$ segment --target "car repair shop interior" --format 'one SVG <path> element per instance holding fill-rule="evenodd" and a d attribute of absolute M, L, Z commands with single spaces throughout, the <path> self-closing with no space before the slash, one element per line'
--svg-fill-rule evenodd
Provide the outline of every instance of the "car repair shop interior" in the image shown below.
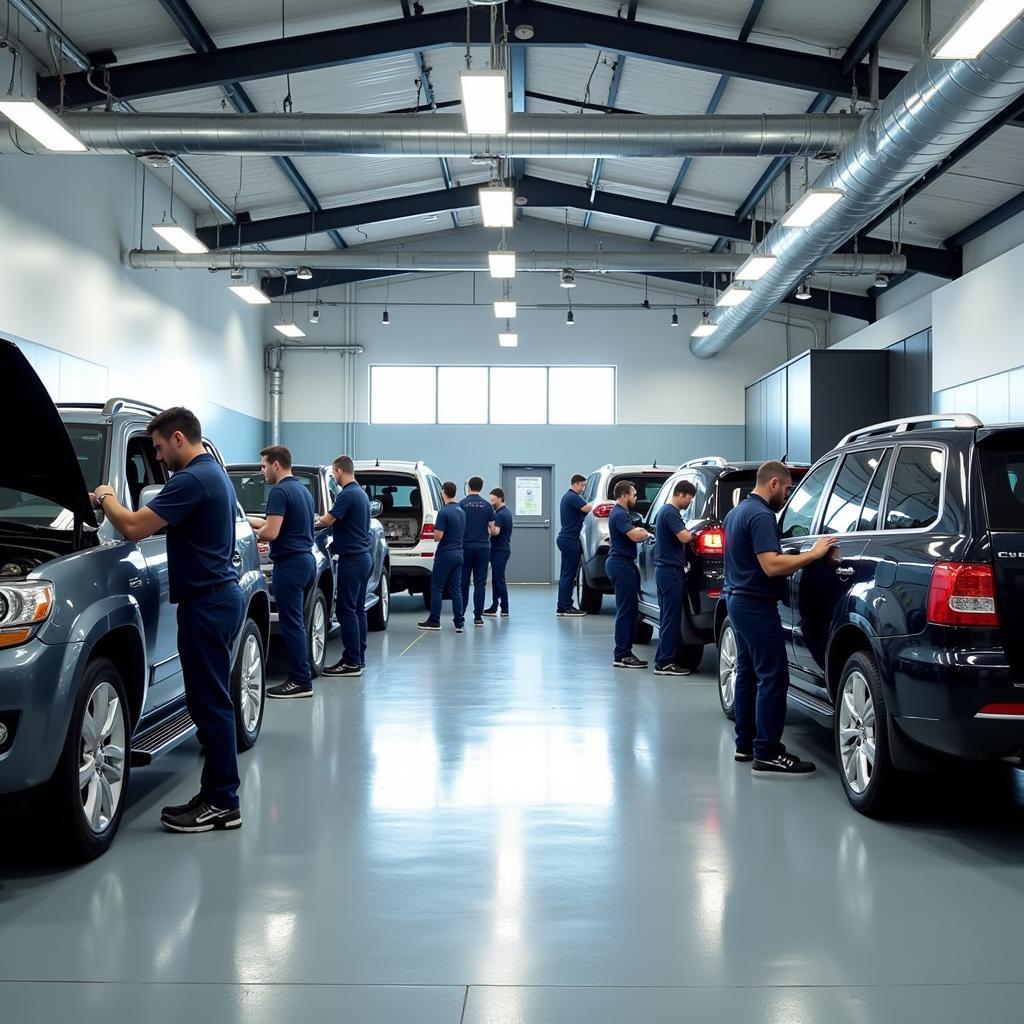
<path fill-rule="evenodd" d="M 956 1023 L 1018 1019 L 1024 990 L 1018 953 L 1024 890 L 1024 0 L 0 0 L 0 935 L 0 1020 L 397 1024 Z M 241 593 L 240 625 L 223 628 L 194 609 Z M 211 796 L 229 745 L 236 804 Z M 307 584 L 286 584 L 286 558 L 314 559 Z"/>

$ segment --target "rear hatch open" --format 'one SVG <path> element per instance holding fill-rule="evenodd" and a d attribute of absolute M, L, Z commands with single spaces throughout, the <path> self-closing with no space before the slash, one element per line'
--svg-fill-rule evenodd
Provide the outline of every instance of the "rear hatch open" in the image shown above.
<path fill-rule="evenodd" d="M 377 517 L 382 527 L 389 548 L 412 548 L 419 542 L 423 525 L 423 501 L 418 478 L 414 474 L 393 472 L 381 470 L 360 470 L 358 477 L 359 484 L 363 486 L 371 500 L 380 500 L 383 512 Z"/>

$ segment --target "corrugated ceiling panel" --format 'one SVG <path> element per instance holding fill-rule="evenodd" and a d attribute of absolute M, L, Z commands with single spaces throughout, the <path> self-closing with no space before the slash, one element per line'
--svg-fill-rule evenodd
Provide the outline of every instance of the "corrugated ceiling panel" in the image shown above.
<path fill-rule="evenodd" d="M 705 111 L 717 84 L 719 76 L 656 62 L 627 57 L 624 63 L 617 103 L 619 108 L 654 114 L 699 114 Z"/>

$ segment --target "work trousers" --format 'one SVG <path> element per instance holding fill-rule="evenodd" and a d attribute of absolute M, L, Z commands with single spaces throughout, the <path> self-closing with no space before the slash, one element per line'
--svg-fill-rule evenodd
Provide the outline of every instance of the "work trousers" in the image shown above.
<path fill-rule="evenodd" d="M 492 590 L 491 608 L 496 609 L 500 608 L 502 612 L 509 613 L 509 597 L 506 579 L 506 568 L 510 559 L 511 551 L 507 548 L 492 549 L 490 557 Z"/>
<path fill-rule="evenodd" d="M 734 700 L 737 750 L 752 751 L 757 760 L 771 760 L 784 749 L 781 742 L 785 721 L 789 680 L 786 645 L 776 600 L 731 595 L 727 599 L 727 611 L 735 633 L 737 648 Z"/>
<path fill-rule="evenodd" d="M 243 596 L 239 585 L 231 586 L 182 601 L 177 606 L 178 641 L 187 708 L 205 748 L 200 794 L 204 801 L 220 809 L 232 810 L 239 807 L 236 720 L 231 681 L 231 649 L 241 625 L 244 612 Z"/>
<path fill-rule="evenodd" d="M 473 604 L 474 618 L 479 619 L 482 615 L 485 605 L 487 572 L 490 559 L 490 545 L 485 546 L 481 545 L 464 545 L 461 584 L 464 611 L 469 609 L 470 584 L 472 576 L 473 590 Z"/>
<path fill-rule="evenodd" d="M 288 668 L 289 678 L 299 687 L 308 688 L 313 684 L 309 659 L 309 641 L 305 618 L 306 600 L 315 578 L 316 563 L 312 552 L 288 556 L 274 562 L 272 586 Z"/>
<path fill-rule="evenodd" d="M 606 571 L 613 584 L 616 604 L 616 612 L 614 628 L 614 660 L 619 660 L 631 654 L 639 611 L 639 579 L 637 567 L 635 562 L 623 557 L 612 555 L 606 560 Z"/>
<path fill-rule="evenodd" d="M 454 625 L 461 628 L 464 624 L 464 606 L 462 590 L 463 552 L 459 549 L 454 551 L 438 550 L 435 556 L 431 579 L 431 602 L 428 620 L 433 624 L 440 624 L 444 594 L 447 589 L 451 597 Z"/>
<path fill-rule="evenodd" d="M 339 556 L 337 573 L 336 614 L 342 639 L 342 663 L 354 667 L 365 665 L 365 657 L 367 637 L 366 595 L 369 577 L 372 570 L 372 560 L 370 554 Z"/>
<path fill-rule="evenodd" d="M 655 566 L 655 578 L 659 603 L 660 616 L 659 625 L 659 642 L 655 659 L 655 666 L 660 668 L 674 663 L 678 655 L 685 590 L 686 575 L 682 567 Z"/>
<path fill-rule="evenodd" d="M 573 607 L 573 595 L 580 563 L 581 552 L 578 538 L 559 536 L 556 543 L 561 555 L 561 562 L 556 611 L 565 611 Z"/>

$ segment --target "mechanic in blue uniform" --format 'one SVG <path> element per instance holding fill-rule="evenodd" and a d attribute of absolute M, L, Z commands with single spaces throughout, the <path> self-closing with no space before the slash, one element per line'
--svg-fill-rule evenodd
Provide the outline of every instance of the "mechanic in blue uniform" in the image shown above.
<path fill-rule="evenodd" d="M 462 591 L 463 543 L 466 526 L 466 514 L 456 499 L 457 489 L 454 482 L 447 481 L 442 484 L 443 506 L 437 514 L 434 525 L 434 537 L 438 541 L 431 578 L 431 606 L 427 619 L 417 624 L 419 629 L 437 631 L 441 629 L 440 620 L 445 592 L 449 592 L 452 602 L 455 633 L 464 633 L 464 607 Z"/>
<path fill-rule="evenodd" d="M 652 537 L 648 530 L 633 523 L 630 514 L 637 500 L 636 487 L 631 481 L 623 480 L 615 484 L 614 493 L 615 504 L 609 516 L 609 535 L 610 549 L 606 564 L 606 571 L 613 584 L 616 603 L 613 665 L 618 668 L 645 669 L 648 663 L 634 655 L 632 649 L 639 613 L 639 576 L 637 566 L 637 544 Z"/>
<path fill-rule="evenodd" d="M 561 616 L 582 616 L 586 613 L 572 605 L 572 597 L 581 558 L 580 535 L 585 515 L 593 508 L 592 503 L 587 503 L 582 496 L 586 483 L 585 476 L 574 474 L 571 479 L 569 488 L 560 501 L 560 530 L 556 542 L 561 555 L 560 575 L 556 607 L 556 615 Z"/>
<path fill-rule="evenodd" d="M 370 530 L 370 501 L 365 491 L 357 482 L 352 458 L 343 454 L 333 461 L 332 474 L 340 488 L 330 512 L 319 518 L 319 526 L 333 528 L 332 553 L 337 556 L 336 614 L 342 639 L 343 650 L 339 661 L 323 670 L 326 676 L 358 677 L 364 673 L 367 637 L 366 592 L 372 569 Z"/>
<path fill-rule="evenodd" d="M 492 535 L 490 557 L 492 584 L 492 603 L 484 612 L 484 616 L 497 617 L 499 612 L 507 618 L 509 615 L 509 598 L 506 580 L 506 569 L 511 553 L 511 536 L 513 529 L 513 515 L 505 503 L 503 489 L 496 487 L 490 491 L 490 499 L 494 512 L 494 521 L 497 533 Z"/>
<path fill-rule="evenodd" d="M 656 675 L 686 676 L 690 671 L 677 663 L 686 586 L 687 546 L 694 537 L 685 527 L 682 513 L 688 509 L 696 494 L 696 487 L 689 480 L 680 480 L 674 486 L 671 494 L 658 513 L 655 528 L 654 566 L 660 613 L 659 638 L 654 670 Z"/>
<path fill-rule="evenodd" d="M 824 536 L 803 554 L 782 554 L 777 517 L 792 489 L 791 472 L 782 462 L 770 461 L 759 467 L 754 490 L 728 513 L 724 521 L 725 577 L 723 592 L 737 647 L 734 690 L 736 744 L 735 761 L 743 763 L 751 762 L 755 778 L 805 778 L 815 773 L 815 765 L 787 752 L 781 741 L 785 722 L 789 676 L 785 639 L 778 611 L 778 602 L 784 595 L 782 580 L 833 551 L 837 538 Z"/>
<path fill-rule="evenodd" d="M 240 828 L 242 821 L 239 807 L 236 720 L 231 691 L 231 650 L 243 621 L 244 601 L 234 562 L 237 501 L 231 482 L 217 460 L 204 449 L 200 420 L 188 409 L 174 406 L 153 418 L 147 427 L 157 459 L 173 474 L 158 496 L 138 512 L 122 506 L 109 485 L 100 485 L 93 495 L 94 502 L 126 540 L 139 541 L 166 529 L 170 602 L 177 605 L 178 648 L 188 710 L 206 750 L 199 793 L 186 804 L 162 808 L 161 824 L 171 832 L 194 833 Z"/>
<path fill-rule="evenodd" d="M 470 585 L 472 576 L 473 594 L 474 626 L 480 627 L 484 625 L 482 617 L 485 605 L 487 572 L 490 560 L 492 538 L 497 533 L 494 510 L 490 502 L 482 496 L 483 479 L 475 475 L 467 481 L 467 494 L 460 503 L 466 517 L 463 545 L 463 561 L 461 583 L 464 611 L 469 609 Z"/>
<path fill-rule="evenodd" d="M 272 585 L 289 672 L 285 682 L 266 689 L 267 698 L 287 699 L 306 698 L 313 696 L 308 637 L 305 618 L 306 599 L 315 581 L 316 565 L 313 553 L 315 509 L 310 491 L 292 472 L 292 455 L 287 447 L 276 445 L 261 450 L 261 470 L 266 483 L 273 485 L 268 498 L 265 518 L 250 517 L 249 521 L 259 541 L 269 542 L 273 570 Z"/>

